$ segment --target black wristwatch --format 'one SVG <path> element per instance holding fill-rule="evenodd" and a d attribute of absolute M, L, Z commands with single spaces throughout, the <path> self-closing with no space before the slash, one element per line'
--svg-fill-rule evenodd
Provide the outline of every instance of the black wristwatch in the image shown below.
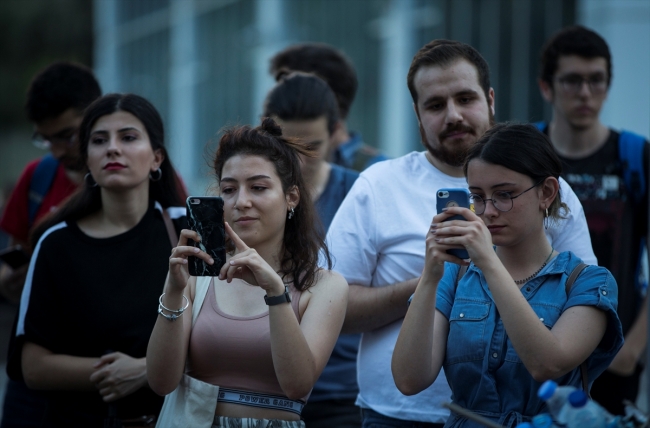
<path fill-rule="evenodd" d="M 269 306 L 272 306 L 284 303 L 290 303 L 291 299 L 288 286 L 286 284 L 285 286 L 285 290 L 284 294 L 277 296 L 272 297 L 264 296 L 265 303 Z"/>

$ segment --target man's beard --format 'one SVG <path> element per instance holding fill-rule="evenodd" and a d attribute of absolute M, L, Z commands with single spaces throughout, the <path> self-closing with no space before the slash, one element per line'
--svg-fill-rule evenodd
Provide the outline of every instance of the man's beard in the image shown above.
<path fill-rule="evenodd" d="M 421 126 L 420 129 L 421 137 L 424 144 L 432 156 L 444 163 L 453 167 L 459 167 L 464 164 L 469 148 L 476 142 L 474 141 L 468 146 L 461 145 L 462 143 L 447 145 L 443 145 L 442 140 L 444 140 L 449 133 L 459 131 L 466 132 L 471 135 L 475 135 L 474 129 L 468 126 L 460 124 L 457 124 L 446 129 L 439 137 L 438 142 L 435 146 L 429 142 Z"/>
<path fill-rule="evenodd" d="M 478 136 L 476 129 L 460 123 L 449 127 L 438 136 L 438 142 L 435 147 L 429 142 L 422 127 L 420 125 L 420 132 L 422 141 L 430 154 L 442 162 L 453 167 L 460 167 L 464 165 L 469 149 L 480 139 L 485 132 L 495 124 L 494 116 L 491 109 L 488 109 L 488 114 L 489 126 Z M 459 131 L 466 132 L 475 138 L 469 145 L 465 146 L 460 144 L 444 145 L 442 143 L 450 134 Z"/>

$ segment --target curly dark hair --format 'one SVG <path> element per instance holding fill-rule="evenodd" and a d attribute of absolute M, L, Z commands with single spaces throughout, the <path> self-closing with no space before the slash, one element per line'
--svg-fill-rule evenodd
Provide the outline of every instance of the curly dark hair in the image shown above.
<path fill-rule="evenodd" d="M 299 154 L 312 157 L 313 153 L 300 141 L 283 137 L 281 128 L 270 118 L 264 118 L 260 126 L 253 128 L 249 126 L 240 126 L 226 129 L 219 141 L 219 146 L 214 159 L 214 170 L 218 181 L 220 181 L 225 163 L 232 157 L 238 155 L 250 155 L 263 157 L 273 164 L 280 180 L 285 194 L 294 187 L 299 191 L 300 203 L 295 207 L 294 216 L 284 227 L 283 245 L 280 262 L 282 278 L 293 280 L 296 290 L 304 291 L 315 284 L 319 270 L 318 262 L 320 253 L 327 262 L 327 268 L 331 269 L 332 264 L 330 255 L 324 240 L 324 234 L 315 219 L 314 207 L 308 190 L 305 184 L 301 171 Z M 231 242 L 229 250 L 234 250 Z"/>
<path fill-rule="evenodd" d="M 91 69 L 85 66 L 69 62 L 56 62 L 47 67 L 35 76 L 31 82 L 27 92 L 25 108 L 28 119 L 33 122 L 40 122 L 46 119 L 55 118 L 70 108 L 76 109 L 80 114 L 95 100 L 101 96 L 101 89 Z"/>

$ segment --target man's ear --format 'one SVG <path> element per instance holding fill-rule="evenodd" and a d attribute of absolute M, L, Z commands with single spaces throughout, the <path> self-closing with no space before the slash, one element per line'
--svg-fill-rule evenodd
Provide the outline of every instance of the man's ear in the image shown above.
<path fill-rule="evenodd" d="M 416 115 L 419 124 L 421 127 L 420 115 L 419 117 L 419 112 L 416 102 L 412 103 L 413 109 Z"/>
<path fill-rule="evenodd" d="M 540 78 L 539 77 L 537 81 L 542 96 L 547 102 L 552 103 L 553 101 L 553 89 L 549 83 L 545 81 Z"/>

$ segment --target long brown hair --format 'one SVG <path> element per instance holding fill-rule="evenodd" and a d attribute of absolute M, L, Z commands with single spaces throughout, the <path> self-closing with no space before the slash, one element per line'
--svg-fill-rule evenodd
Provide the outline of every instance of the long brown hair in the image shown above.
<path fill-rule="evenodd" d="M 248 126 L 235 127 L 225 130 L 219 141 L 219 146 L 214 159 L 214 168 L 217 180 L 221 179 L 223 168 L 227 160 L 236 155 L 250 155 L 263 157 L 272 163 L 279 177 L 285 194 L 295 186 L 300 194 L 300 202 L 294 209 L 294 217 L 287 221 L 284 229 L 283 244 L 280 261 L 282 277 L 292 279 L 297 290 L 304 291 L 314 285 L 317 279 L 319 254 L 327 261 L 327 269 L 331 269 L 331 258 L 324 239 L 324 234 L 315 221 L 314 207 L 301 172 L 299 154 L 313 156 L 312 152 L 301 142 L 283 137 L 281 128 L 270 118 L 264 118 L 261 125 L 255 128 Z"/>

